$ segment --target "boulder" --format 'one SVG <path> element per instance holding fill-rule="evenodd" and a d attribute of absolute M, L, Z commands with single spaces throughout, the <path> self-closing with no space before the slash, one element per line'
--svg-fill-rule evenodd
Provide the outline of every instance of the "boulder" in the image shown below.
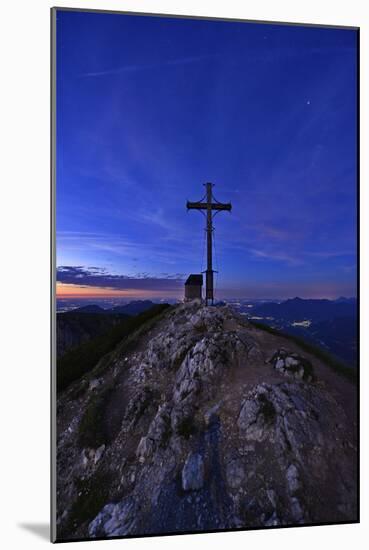
<path fill-rule="evenodd" d="M 97 449 L 96 450 L 94 458 L 94 463 L 97 464 L 97 463 L 102 457 L 104 453 L 105 449 L 105 444 L 103 444 Z"/>
<path fill-rule="evenodd" d="M 307 381 L 309 382 L 313 380 L 313 368 L 309 360 L 295 353 L 288 352 L 288 351 L 282 348 L 275 353 L 269 361 L 277 371 L 286 376 Z"/>
<path fill-rule="evenodd" d="M 137 448 L 136 455 L 139 460 L 139 462 L 143 463 L 148 458 L 152 455 L 155 449 L 155 444 L 153 440 L 146 436 L 145 436 L 143 437 L 142 437 Z"/>
<path fill-rule="evenodd" d="M 268 434 L 273 423 L 276 413 L 275 408 L 266 391 L 264 386 L 260 385 L 243 401 L 237 423 L 241 432 L 247 440 L 256 441 L 262 441 Z"/>
<path fill-rule="evenodd" d="M 135 512 L 136 508 L 133 498 L 128 497 L 116 504 L 107 504 L 89 525 L 88 530 L 90 537 L 123 536 L 129 533 L 135 520 Z"/>

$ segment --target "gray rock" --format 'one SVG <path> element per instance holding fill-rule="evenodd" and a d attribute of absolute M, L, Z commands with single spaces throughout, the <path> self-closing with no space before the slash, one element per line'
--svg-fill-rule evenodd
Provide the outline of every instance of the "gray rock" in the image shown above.
<path fill-rule="evenodd" d="M 265 521 L 264 525 L 267 527 L 271 526 L 275 526 L 279 525 L 280 521 L 277 515 L 276 511 L 274 511 L 272 515 L 266 520 Z"/>
<path fill-rule="evenodd" d="M 183 490 L 188 491 L 193 490 L 197 490 L 202 488 L 204 483 L 204 465 L 203 460 L 200 454 L 196 453 L 190 453 L 187 458 L 182 471 L 182 484 Z"/>
<path fill-rule="evenodd" d="M 244 482 L 246 476 L 245 471 L 244 465 L 240 459 L 233 459 L 227 464 L 226 469 L 226 477 L 228 485 L 233 489 L 237 489 L 241 487 Z"/>
<path fill-rule="evenodd" d="M 251 392 L 248 397 L 243 402 L 238 419 L 238 426 L 241 432 L 248 441 L 261 441 L 267 436 L 270 431 L 271 425 L 273 421 L 275 410 L 273 403 L 267 396 L 268 394 L 264 386 L 262 384 L 256 388 L 256 391 Z"/>
<path fill-rule="evenodd" d="M 205 424 L 208 426 L 210 425 L 212 421 L 218 417 L 217 412 L 218 414 L 221 404 L 221 402 L 219 402 L 215 404 L 215 405 L 205 412 L 204 417 Z"/>
<path fill-rule="evenodd" d="M 135 518 L 135 503 L 132 497 L 128 497 L 117 504 L 107 504 L 90 524 L 88 529 L 90 537 L 117 536 L 121 536 L 128 535 L 134 524 Z"/>
<path fill-rule="evenodd" d="M 92 379 L 89 384 L 89 390 L 92 391 L 96 389 L 100 385 L 101 381 L 98 379 Z"/>
<path fill-rule="evenodd" d="M 295 353 L 291 353 L 283 349 L 279 349 L 268 362 L 273 365 L 276 370 L 285 375 L 297 379 L 304 379 L 307 381 L 311 381 L 312 377 L 312 365 L 307 359 Z"/>
<path fill-rule="evenodd" d="M 266 493 L 269 500 L 273 507 L 274 508 L 276 508 L 277 504 L 277 500 L 275 491 L 272 489 L 267 489 Z"/>
<path fill-rule="evenodd" d="M 136 455 L 141 463 L 145 462 L 146 459 L 150 457 L 153 453 L 155 449 L 155 444 L 153 440 L 146 436 L 145 436 L 143 437 L 142 437 L 137 448 Z"/>
<path fill-rule="evenodd" d="M 278 370 L 283 369 L 285 366 L 285 361 L 282 359 L 278 359 L 275 364 L 275 368 Z"/>
<path fill-rule="evenodd" d="M 285 363 L 287 367 L 296 366 L 300 363 L 299 362 L 295 357 L 289 356 L 285 359 Z M 277 366 L 276 367 L 277 369 Z"/>
<path fill-rule="evenodd" d="M 294 494 L 297 490 L 298 491 L 300 487 L 300 483 L 298 470 L 296 466 L 294 464 L 290 464 L 287 470 L 286 475 L 287 482 L 290 494 Z"/>
<path fill-rule="evenodd" d="M 86 449 L 83 449 L 81 453 L 81 455 L 83 467 L 86 467 L 88 465 L 89 459 Z"/>
<path fill-rule="evenodd" d="M 105 449 L 105 444 L 103 444 L 96 450 L 94 458 L 94 462 L 96 465 L 99 460 L 100 460 L 104 453 Z"/>
<path fill-rule="evenodd" d="M 240 430 L 245 431 L 253 424 L 256 422 L 259 411 L 259 407 L 256 401 L 252 399 L 246 399 L 243 403 L 237 423 Z"/>
<path fill-rule="evenodd" d="M 295 497 L 291 499 L 291 513 L 294 521 L 298 522 L 302 522 L 304 519 L 306 520 L 304 512 L 302 508 L 299 500 Z"/>
<path fill-rule="evenodd" d="M 150 439 L 158 443 L 161 443 L 168 432 L 169 431 L 171 407 L 166 404 L 159 406 L 157 413 L 150 425 L 147 436 Z"/>
<path fill-rule="evenodd" d="M 205 330 L 206 326 L 203 319 L 199 314 L 195 314 L 190 318 L 190 322 L 195 329 L 200 330 Z"/>

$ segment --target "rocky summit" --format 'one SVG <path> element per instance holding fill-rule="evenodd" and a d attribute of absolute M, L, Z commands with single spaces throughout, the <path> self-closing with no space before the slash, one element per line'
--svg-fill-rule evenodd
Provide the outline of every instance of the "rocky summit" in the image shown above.
<path fill-rule="evenodd" d="M 317 356 L 301 349 L 292 339 L 257 328 L 227 306 L 209 307 L 192 302 L 169 308 L 101 359 L 94 369 L 61 392 L 58 397 L 57 505 L 59 539 L 120 536 L 351 521 L 357 519 L 356 393 L 356 386 Z"/>

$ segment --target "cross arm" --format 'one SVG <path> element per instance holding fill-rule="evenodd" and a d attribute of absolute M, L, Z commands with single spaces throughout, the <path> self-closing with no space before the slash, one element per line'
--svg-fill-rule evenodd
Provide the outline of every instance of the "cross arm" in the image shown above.
<path fill-rule="evenodd" d="M 220 210 L 231 211 L 232 207 L 231 203 L 211 203 L 211 210 L 215 210 L 220 211 Z M 187 201 L 187 209 L 194 209 L 207 210 L 208 205 L 207 203 L 197 202 L 193 202 Z"/>
<path fill-rule="evenodd" d="M 213 203 L 211 206 L 212 210 L 218 210 L 218 211 L 222 210 L 231 211 L 232 207 L 231 203 Z"/>
<path fill-rule="evenodd" d="M 193 202 L 187 201 L 187 209 L 201 209 L 206 210 L 207 208 L 207 204 L 205 203 L 197 202 Z"/>

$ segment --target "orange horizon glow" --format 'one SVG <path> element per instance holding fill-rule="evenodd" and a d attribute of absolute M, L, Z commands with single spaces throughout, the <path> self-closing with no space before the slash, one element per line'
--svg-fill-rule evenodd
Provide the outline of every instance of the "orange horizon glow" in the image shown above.
<path fill-rule="evenodd" d="M 173 294 L 173 297 L 177 297 L 179 293 L 176 291 L 158 291 L 138 289 L 114 289 L 103 287 L 94 287 L 82 286 L 74 284 L 69 284 L 57 282 L 56 287 L 56 298 L 75 298 L 79 299 L 86 298 L 134 298 L 141 297 L 139 298 L 158 297 L 166 297 Z"/>

